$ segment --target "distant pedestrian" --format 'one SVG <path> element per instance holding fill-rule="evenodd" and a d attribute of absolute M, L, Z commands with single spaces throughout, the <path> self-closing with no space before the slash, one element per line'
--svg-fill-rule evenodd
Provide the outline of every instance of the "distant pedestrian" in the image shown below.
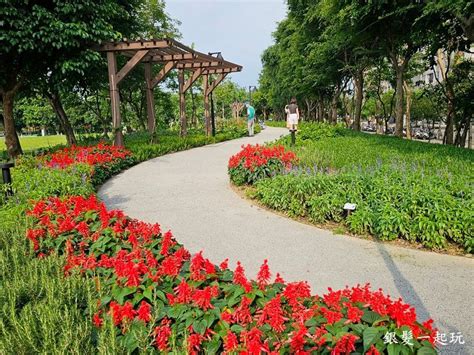
<path fill-rule="evenodd" d="M 246 103 L 247 113 L 247 120 L 248 130 L 248 134 L 251 138 L 254 134 L 255 116 L 255 110 L 253 106 L 252 106 L 248 103 Z"/>
<path fill-rule="evenodd" d="M 289 105 L 285 106 L 285 111 L 287 114 L 287 128 L 290 130 L 297 130 L 298 122 L 300 117 L 299 110 L 297 104 L 296 98 L 293 97 L 291 100 Z"/>

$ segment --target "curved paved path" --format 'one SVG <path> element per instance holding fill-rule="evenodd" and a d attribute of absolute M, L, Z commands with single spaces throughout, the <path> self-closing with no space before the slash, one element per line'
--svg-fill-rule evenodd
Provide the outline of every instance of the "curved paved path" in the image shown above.
<path fill-rule="evenodd" d="M 380 243 L 339 235 L 291 220 L 261 209 L 242 199 L 230 188 L 227 173 L 227 163 L 230 156 L 238 151 L 242 144 L 272 141 L 287 131 L 279 128 L 268 128 L 255 137 L 239 139 L 163 156 L 138 165 L 109 180 L 99 191 L 100 198 L 110 207 L 124 210 L 129 216 L 151 222 L 159 222 L 164 230 L 171 229 L 178 240 L 192 252 L 203 250 L 212 261 L 219 262 L 228 257 L 232 267 L 238 259 L 243 263 L 249 276 L 255 275 L 264 258 L 268 258 L 273 272 L 279 271 L 286 280 L 308 280 L 314 293 L 326 292 L 326 287 L 342 288 L 346 285 L 370 282 L 374 288 L 381 288 L 393 297 L 400 296 L 409 303 L 416 306 L 420 319 L 434 318 L 441 331 L 447 333 L 462 332 L 466 343 L 463 347 L 450 345 L 441 348 L 443 353 L 464 354 L 473 353 L 474 327 L 474 260 L 402 248 Z"/>

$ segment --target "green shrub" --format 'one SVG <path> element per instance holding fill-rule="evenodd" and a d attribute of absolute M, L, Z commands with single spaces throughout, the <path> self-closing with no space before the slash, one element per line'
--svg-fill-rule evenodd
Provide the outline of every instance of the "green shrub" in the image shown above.
<path fill-rule="evenodd" d="M 324 125 L 306 124 L 301 126 L 300 136 L 306 131 L 304 140 L 301 136 L 294 148 L 300 164 L 288 174 L 260 181 L 256 184 L 255 197 L 268 207 L 285 212 L 292 216 L 305 217 L 316 223 L 331 221 L 342 223 L 353 233 L 369 233 L 382 240 L 393 240 L 398 238 L 420 243 L 428 248 L 444 249 L 449 241 L 461 247 L 467 252 L 473 252 L 474 242 L 474 152 L 463 149 L 403 140 L 397 138 L 357 133 L 338 127 L 331 129 Z M 357 203 L 357 209 L 347 218 L 342 207 L 346 202 Z M 279 142 L 288 144 L 288 137 Z"/>

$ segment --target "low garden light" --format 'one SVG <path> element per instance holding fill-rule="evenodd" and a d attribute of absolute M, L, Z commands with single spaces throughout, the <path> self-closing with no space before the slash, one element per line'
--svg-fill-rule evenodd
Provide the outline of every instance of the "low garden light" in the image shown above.
<path fill-rule="evenodd" d="M 353 203 L 346 203 L 343 208 L 346 212 L 346 216 L 349 217 L 352 212 L 356 209 L 357 205 Z"/>
<path fill-rule="evenodd" d="M 12 196 L 13 195 L 13 191 L 11 185 L 12 181 L 10 169 L 14 167 L 14 162 L 9 162 L 11 163 L 0 163 L 0 167 L 2 171 L 3 183 L 7 185 L 6 192 L 6 197 Z"/>
<path fill-rule="evenodd" d="M 294 146 L 296 143 L 296 129 L 294 125 L 292 125 L 291 129 L 290 127 L 291 139 L 291 146 Z"/>

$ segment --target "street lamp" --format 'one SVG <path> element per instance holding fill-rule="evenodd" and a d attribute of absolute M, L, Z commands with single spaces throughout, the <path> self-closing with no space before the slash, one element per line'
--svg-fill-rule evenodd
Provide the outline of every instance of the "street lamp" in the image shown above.
<path fill-rule="evenodd" d="M 210 95 L 211 115 L 211 124 L 212 136 L 215 136 L 216 134 L 215 116 L 214 105 L 213 96 L 213 92 L 211 91 Z M 221 52 L 208 52 L 209 55 L 217 58 L 218 59 L 223 60 L 223 56 L 222 56 Z"/>
<path fill-rule="evenodd" d="M 255 86 L 251 86 L 247 87 L 249 88 L 249 101 L 250 105 L 252 101 L 252 91 L 256 91 L 257 89 L 257 87 Z"/>

